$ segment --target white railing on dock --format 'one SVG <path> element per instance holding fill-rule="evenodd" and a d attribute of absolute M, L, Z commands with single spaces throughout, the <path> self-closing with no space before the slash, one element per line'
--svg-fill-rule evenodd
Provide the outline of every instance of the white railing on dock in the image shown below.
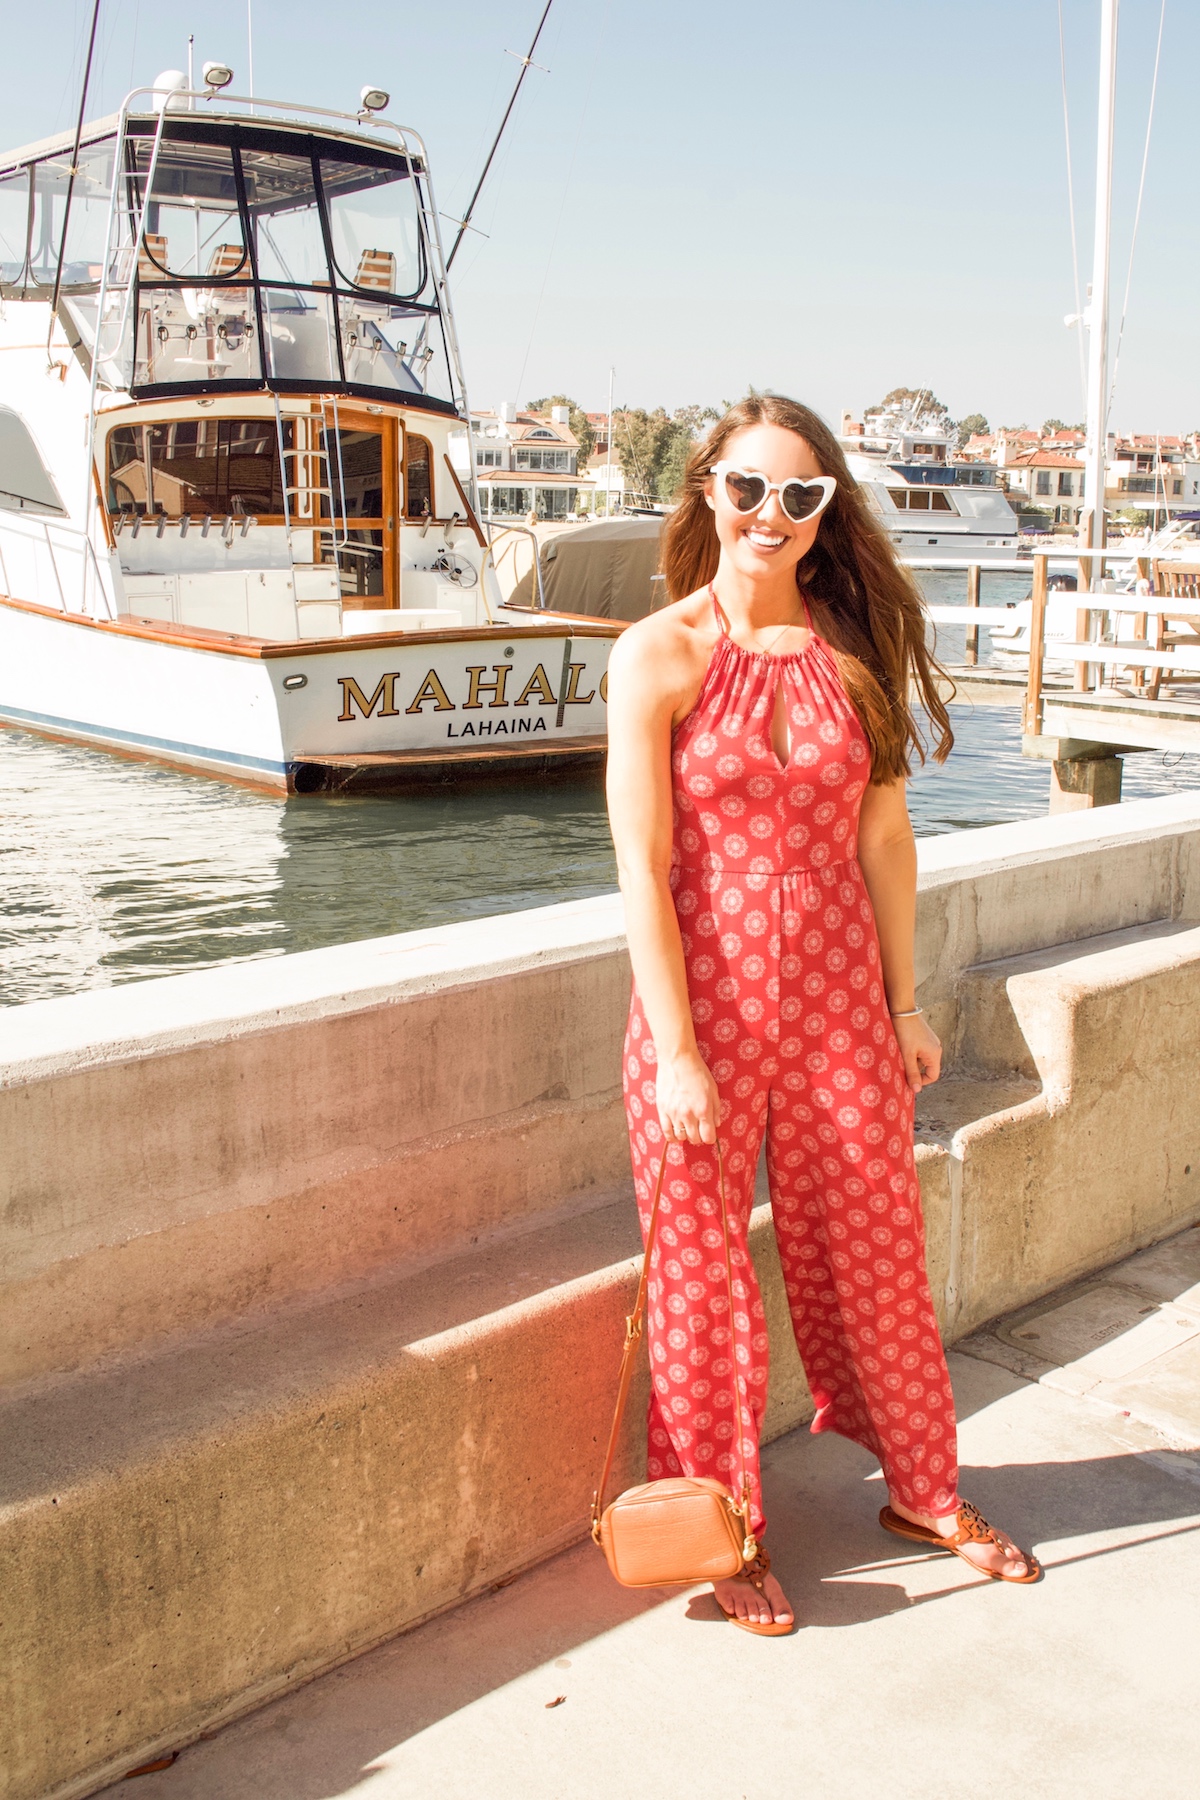
<path fill-rule="evenodd" d="M 1112 559 L 1112 553 L 1099 549 L 1080 557 L 1081 571 L 1089 577 L 1088 583 L 1075 593 L 1051 598 L 1048 589 L 1049 552 L 1036 553 L 1030 608 L 1029 668 L 1023 714 L 1023 733 L 1030 737 L 1041 737 L 1045 712 L 1044 669 L 1048 631 L 1056 657 L 1074 659 L 1074 693 L 1087 694 L 1103 682 L 1105 669 L 1128 668 L 1135 699 L 1157 700 L 1162 673 L 1174 668 L 1188 675 L 1200 673 L 1200 637 L 1171 645 L 1162 641 L 1166 617 L 1192 617 L 1187 598 L 1165 592 L 1116 595 L 1092 588 L 1090 578 L 1093 566 Z M 1074 636 L 1054 640 L 1051 627 L 1064 613 L 1075 618 Z M 1121 618 L 1133 619 L 1134 638 L 1122 640 L 1119 634 Z M 1134 559 L 1148 578 L 1153 560 L 1142 555 Z M 1150 641 L 1151 620 L 1156 621 L 1155 642 Z M 1155 585 L 1161 579 L 1154 568 Z"/>

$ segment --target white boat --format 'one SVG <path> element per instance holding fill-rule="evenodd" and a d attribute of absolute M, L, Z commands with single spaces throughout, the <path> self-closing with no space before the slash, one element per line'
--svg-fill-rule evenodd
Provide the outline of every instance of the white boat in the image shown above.
<path fill-rule="evenodd" d="M 472 471 L 457 475 L 447 450 L 469 418 L 426 151 L 418 135 L 371 112 L 344 113 L 189 89 L 175 74 L 130 95 L 118 114 L 84 128 L 72 187 L 73 134 L 0 157 L 0 722 L 283 790 L 311 792 L 577 767 L 603 755 L 607 656 L 621 626 L 505 606 L 475 502 Z"/>
<path fill-rule="evenodd" d="M 1018 520 L 990 465 L 954 462 L 952 444 L 940 419 L 912 416 L 910 409 L 895 408 L 869 415 L 869 426 L 840 438 L 850 470 L 901 556 L 931 567 L 968 560 L 982 564 L 1011 560 L 1019 549 Z"/>

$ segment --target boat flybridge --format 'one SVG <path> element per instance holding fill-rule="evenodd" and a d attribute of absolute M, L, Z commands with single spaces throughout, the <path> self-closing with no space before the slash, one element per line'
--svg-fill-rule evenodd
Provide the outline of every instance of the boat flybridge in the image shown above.
<path fill-rule="evenodd" d="M 0 721 L 284 790 L 307 792 L 575 766 L 603 754 L 607 656 L 620 627 L 505 606 L 475 497 L 472 457 L 461 476 L 450 457 L 450 435 L 471 431 L 430 175 L 421 138 L 367 110 L 351 114 L 189 89 L 163 76 L 155 88 L 134 90 L 117 115 L 84 127 L 72 181 L 73 134 L 0 156 Z"/>
<path fill-rule="evenodd" d="M 1010 560 L 1018 553 L 1018 520 L 991 466 L 955 462 L 949 436 L 941 424 L 922 419 L 874 417 L 871 430 L 840 438 L 850 470 L 899 553 L 931 567 L 943 561 L 955 566 L 965 559 L 983 564 Z"/>

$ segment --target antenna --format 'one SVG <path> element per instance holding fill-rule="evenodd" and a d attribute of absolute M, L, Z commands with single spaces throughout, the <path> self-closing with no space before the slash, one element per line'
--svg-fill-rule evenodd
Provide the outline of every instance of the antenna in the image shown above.
<path fill-rule="evenodd" d="M 63 220 L 51 307 L 47 341 L 47 357 L 50 368 L 56 366 L 50 352 L 62 281 L 62 273 L 73 192 L 77 171 L 81 139 L 97 31 L 101 0 L 95 0 L 69 176 L 64 206 Z M 60 365 L 65 375 L 66 365 Z"/>
<path fill-rule="evenodd" d="M 458 221 L 459 229 L 445 264 L 447 272 L 453 263 L 466 231 L 470 228 L 470 220 L 529 68 L 542 66 L 533 63 L 533 55 L 554 0 L 547 1 L 526 56 L 519 59 L 521 66 L 513 92 L 473 194 L 462 219 Z M 505 53 L 516 56 L 514 52 Z"/>
<path fill-rule="evenodd" d="M 1107 364 L 1113 150 L 1119 0 L 1102 0 L 1100 53 L 1093 277 L 1086 319 L 1089 327 L 1087 409 L 1087 439 L 1085 447 L 1085 507 L 1080 520 L 1079 548 L 1103 548 L 1105 541 L 1104 485 L 1106 468 L 1108 400 Z M 1103 572 L 1103 564 L 1090 570 L 1098 578 Z"/>

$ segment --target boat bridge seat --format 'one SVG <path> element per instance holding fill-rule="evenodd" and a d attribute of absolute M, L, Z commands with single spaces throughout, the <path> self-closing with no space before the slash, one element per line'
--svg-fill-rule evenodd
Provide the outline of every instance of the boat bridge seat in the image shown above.
<path fill-rule="evenodd" d="M 394 253 L 370 248 L 362 253 L 355 277 L 355 285 L 360 288 L 376 289 L 386 292 L 395 292 L 396 274 L 396 258 Z"/>
<path fill-rule="evenodd" d="M 215 247 L 206 274 L 211 278 L 219 278 L 229 276 L 242 269 L 247 257 L 241 244 L 222 244 Z"/>
<path fill-rule="evenodd" d="M 144 232 L 138 248 L 138 273 L 141 280 L 152 281 L 161 279 L 167 273 L 168 240 L 164 234 Z"/>

